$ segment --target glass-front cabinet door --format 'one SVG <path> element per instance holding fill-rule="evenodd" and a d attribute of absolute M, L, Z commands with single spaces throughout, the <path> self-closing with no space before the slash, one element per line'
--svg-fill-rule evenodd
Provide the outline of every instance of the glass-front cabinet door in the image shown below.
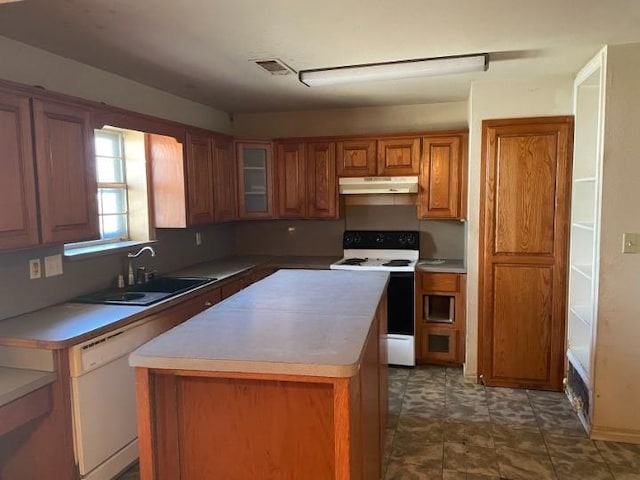
<path fill-rule="evenodd" d="M 239 141 L 236 145 L 238 168 L 238 196 L 239 218 L 269 218 L 274 216 L 273 171 L 272 143 L 267 142 Z"/>

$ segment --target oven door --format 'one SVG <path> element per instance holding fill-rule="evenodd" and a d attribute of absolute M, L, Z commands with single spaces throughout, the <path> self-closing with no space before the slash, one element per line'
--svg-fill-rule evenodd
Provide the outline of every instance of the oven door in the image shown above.
<path fill-rule="evenodd" d="M 386 337 L 387 347 L 387 362 L 392 365 L 415 366 L 414 313 L 414 272 L 392 272 L 387 291 L 388 323 L 388 333 Z"/>
<path fill-rule="evenodd" d="M 391 272 L 388 288 L 388 333 L 414 336 L 415 329 L 414 322 L 414 272 Z"/>

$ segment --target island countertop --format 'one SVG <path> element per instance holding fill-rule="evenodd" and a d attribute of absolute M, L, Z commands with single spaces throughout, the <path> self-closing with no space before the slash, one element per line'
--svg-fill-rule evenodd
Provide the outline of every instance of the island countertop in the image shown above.
<path fill-rule="evenodd" d="M 379 303 L 386 290 L 389 274 L 384 272 L 325 271 L 321 270 L 281 270 L 143 345 L 131 354 L 129 361 L 132 366 L 145 368 L 252 373 L 283 374 L 335 377 L 351 377 L 357 372 L 361 355 Z"/>

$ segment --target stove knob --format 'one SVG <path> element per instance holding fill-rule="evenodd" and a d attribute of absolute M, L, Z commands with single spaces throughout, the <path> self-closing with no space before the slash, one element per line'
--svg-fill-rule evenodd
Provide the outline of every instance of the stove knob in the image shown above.
<path fill-rule="evenodd" d="M 416 244 L 417 242 L 417 236 L 414 234 L 407 234 L 405 239 L 405 243 L 406 243 L 410 246 L 412 246 Z"/>
<path fill-rule="evenodd" d="M 380 233 L 378 235 L 377 233 L 376 240 L 375 238 L 376 243 L 381 244 L 384 242 L 385 238 L 384 234 Z"/>
<path fill-rule="evenodd" d="M 353 234 L 345 234 L 344 239 L 344 248 L 347 248 L 354 243 L 354 238 Z"/>
<path fill-rule="evenodd" d="M 362 240 L 362 238 L 360 234 L 355 234 L 353 239 L 353 243 L 356 245 L 360 244 Z"/>

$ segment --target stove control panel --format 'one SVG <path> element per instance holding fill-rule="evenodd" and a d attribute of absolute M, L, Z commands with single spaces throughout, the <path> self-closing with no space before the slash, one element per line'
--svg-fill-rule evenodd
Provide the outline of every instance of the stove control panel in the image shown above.
<path fill-rule="evenodd" d="M 343 249 L 364 249 L 407 250 L 419 250 L 419 231 L 345 231 L 343 235 Z"/>

